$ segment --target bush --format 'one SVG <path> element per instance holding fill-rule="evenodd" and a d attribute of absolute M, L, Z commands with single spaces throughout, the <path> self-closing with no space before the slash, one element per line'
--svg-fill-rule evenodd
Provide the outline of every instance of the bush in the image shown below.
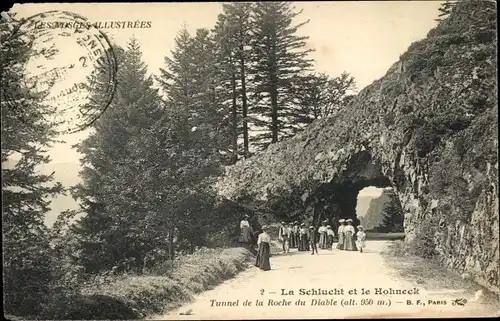
<path fill-rule="evenodd" d="M 58 295 L 46 308 L 44 314 L 41 315 L 43 319 L 85 320 L 107 319 L 114 320 L 136 319 L 139 318 L 139 314 L 120 300 L 104 295 L 88 295 L 90 296 L 80 295 L 70 296 Z"/>
<path fill-rule="evenodd" d="M 434 238 L 436 230 L 436 225 L 429 220 L 424 219 L 419 225 L 414 239 L 410 242 L 408 242 L 408 247 L 409 253 L 429 259 L 437 256 L 436 245 Z"/>
<path fill-rule="evenodd" d="M 441 140 L 441 134 L 433 127 L 429 125 L 425 125 L 417 129 L 415 135 L 415 149 L 418 156 L 423 158 L 432 152 L 437 146 Z"/>
<path fill-rule="evenodd" d="M 408 246 L 409 245 L 402 240 L 396 240 L 392 242 L 391 242 L 388 249 L 389 254 L 399 257 L 402 257 L 407 255 L 409 251 Z"/>
<path fill-rule="evenodd" d="M 99 306 L 102 314 L 93 315 L 92 319 L 118 319 L 122 316 L 132 311 L 141 317 L 164 312 L 166 310 L 177 307 L 183 302 L 191 300 L 193 294 L 209 289 L 221 282 L 232 277 L 247 267 L 247 261 L 254 256 L 244 248 L 214 249 L 201 248 L 192 254 L 181 256 L 172 263 L 158 265 L 151 270 L 150 275 L 126 275 L 101 277 L 107 281 L 97 282 L 97 279 L 82 289 L 82 297 L 65 301 L 52 306 L 53 314 L 64 317 L 80 315 L 85 318 L 96 311 L 94 307 Z M 82 299 L 94 298 L 100 296 L 91 303 L 83 303 Z M 71 307 L 75 305 L 80 308 Z"/>
<path fill-rule="evenodd" d="M 38 314 L 41 308 L 46 302 L 47 298 L 46 294 L 50 292 L 50 284 L 52 276 L 51 261 L 50 257 L 51 251 L 46 240 L 43 236 L 39 237 L 33 234 L 21 242 L 10 239 L 5 239 L 4 250 L 4 268 L 3 272 L 4 282 L 4 301 L 5 311 L 10 314 L 14 314 L 20 316 L 27 316 Z"/>
<path fill-rule="evenodd" d="M 383 117 L 384 124 L 388 127 L 389 127 L 395 124 L 395 115 L 393 111 L 386 113 Z"/>

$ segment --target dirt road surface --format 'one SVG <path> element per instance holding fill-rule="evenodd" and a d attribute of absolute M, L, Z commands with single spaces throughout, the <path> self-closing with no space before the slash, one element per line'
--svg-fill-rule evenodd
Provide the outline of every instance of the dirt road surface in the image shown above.
<path fill-rule="evenodd" d="M 252 267 L 209 291 L 204 292 L 196 296 L 194 301 L 164 315 L 157 316 L 150 318 L 157 320 L 264 319 L 349 318 L 425 317 L 498 316 L 498 312 L 474 300 L 472 296 L 459 289 L 444 289 L 430 291 L 411 281 L 405 279 L 387 265 L 380 253 L 387 247 L 388 241 L 372 241 L 367 243 L 367 250 L 363 253 L 356 252 L 319 250 L 319 255 L 312 255 L 308 252 L 297 252 L 295 248 L 288 254 L 271 256 L 271 271 L 262 271 L 256 267 Z M 408 294 L 389 294 L 391 290 L 406 290 Z M 325 294 L 312 293 L 319 290 L 330 291 Z M 452 303 L 457 299 L 462 299 L 463 305 Z"/>

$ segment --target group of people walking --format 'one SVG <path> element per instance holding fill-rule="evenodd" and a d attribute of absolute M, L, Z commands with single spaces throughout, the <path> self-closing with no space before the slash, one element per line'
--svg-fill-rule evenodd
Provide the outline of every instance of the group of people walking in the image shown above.
<path fill-rule="evenodd" d="M 326 225 L 327 221 L 323 221 L 321 226 L 317 229 L 313 226 L 306 227 L 305 223 L 300 224 L 296 221 L 290 224 L 282 222 L 279 230 L 278 239 L 282 244 L 283 248 L 283 252 L 289 252 L 291 248 L 296 248 L 300 251 L 307 251 L 312 250 L 312 254 L 317 253 L 317 248 L 332 250 L 335 234 L 330 225 Z"/>
<path fill-rule="evenodd" d="M 300 224 L 296 221 L 290 224 L 282 221 L 279 228 L 278 239 L 282 245 L 283 252 L 288 253 L 291 249 L 296 248 L 300 251 L 311 251 L 311 255 L 319 254 L 318 248 L 332 251 L 335 237 L 335 234 L 331 226 L 327 225 L 328 221 L 324 220 L 319 227 L 311 226 L 307 227 L 305 223 Z M 357 226 L 357 234 L 352 223 L 353 219 L 340 219 L 337 236 L 338 240 L 336 249 L 347 251 L 358 251 L 362 252 L 365 247 L 366 233 L 361 225 Z M 269 226 L 262 226 L 262 232 L 258 236 L 257 241 L 258 251 L 255 265 L 263 270 L 270 270 L 270 247 L 271 237 L 268 232 Z M 252 235 L 252 229 L 248 221 L 248 215 L 240 223 L 241 234 L 240 235 L 240 242 L 245 243 L 251 243 Z"/>
<path fill-rule="evenodd" d="M 326 224 L 329 222 L 325 219 L 318 228 L 312 225 L 307 228 L 305 223 L 300 224 L 296 221 L 291 224 L 282 222 L 279 230 L 278 239 L 282 244 L 283 252 L 289 252 L 291 248 L 296 248 L 300 251 L 307 251 L 311 250 L 313 255 L 318 252 L 318 248 L 323 249 L 332 250 L 335 236 L 335 234 L 331 226 Z M 366 235 L 362 226 L 357 226 L 358 232 L 356 233 L 352 225 L 353 219 L 339 219 L 338 238 L 337 249 L 349 251 L 358 251 L 362 252 L 365 245 Z"/>
<path fill-rule="evenodd" d="M 337 249 L 341 250 L 352 251 L 358 251 L 363 252 L 363 248 L 365 247 L 366 233 L 361 225 L 357 226 L 358 232 L 356 233 L 354 228 L 352 224 L 353 220 L 351 219 L 340 219 L 339 221 L 340 225 L 338 229 L 338 238 Z M 356 235 L 356 241 L 354 241 L 354 235 Z"/>

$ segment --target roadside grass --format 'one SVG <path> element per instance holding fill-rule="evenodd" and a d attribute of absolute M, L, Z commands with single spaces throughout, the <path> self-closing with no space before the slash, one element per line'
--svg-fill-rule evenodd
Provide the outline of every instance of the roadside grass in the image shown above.
<path fill-rule="evenodd" d="M 481 304 L 499 309 L 499 296 L 483 287 L 475 282 L 469 277 L 464 278 L 460 275 L 443 267 L 436 258 L 432 259 L 420 257 L 411 253 L 410 246 L 399 239 L 390 243 L 386 250 L 382 254 L 385 262 L 398 273 L 401 277 L 430 292 L 436 292 L 454 290 L 458 290 L 456 296 L 462 295 L 467 299 L 473 298 L 476 292 L 482 290 L 483 294 Z"/>
<path fill-rule="evenodd" d="M 172 263 L 168 262 L 153 269 L 142 275 L 125 275 L 101 277 L 101 282 L 92 282 L 81 289 L 79 297 L 67 300 L 58 304 L 54 317 L 58 319 L 131 319 L 144 318 L 152 315 L 165 313 L 180 306 L 184 303 L 192 301 L 194 294 L 211 289 L 221 282 L 230 278 L 247 268 L 253 256 L 249 251 L 243 248 L 208 249 L 202 248 L 193 254 L 180 257 Z M 113 306 L 103 301 L 113 301 Z M 121 311 L 121 315 L 117 313 L 117 309 Z"/>
<path fill-rule="evenodd" d="M 400 240 L 404 239 L 405 234 L 404 233 L 386 233 L 370 232 L 366 232 L 367 241 L 368 240 Z"/>

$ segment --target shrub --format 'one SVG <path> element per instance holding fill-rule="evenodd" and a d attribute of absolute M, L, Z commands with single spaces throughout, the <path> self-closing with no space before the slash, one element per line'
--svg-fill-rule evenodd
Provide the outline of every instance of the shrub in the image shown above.
<path fill-rule="evenodd" d="M 384 124 L 388 127 L 394 125 L 395 121 L 395 115 L 393 111 L 387 113 L 383 116 Z"/>
<path fill-rule="evenodd" d="M 104 295 L 77 295 L 73 296 L 57 295 L 46 308 L 42 316 L 43 319 L 85 320 L 107 319 L 112 320 L 116 320 L 135 319 L 139 318 L 139 314 L 120 300 Z"/>
<path fill-rule="evenodd" d="M 90 312 L 86 312 L 89 308 L 93 312 L 94 306 L 101 304 L 102 315 L 93 316 L 93 319 L 113 319 L 132 311 L 142 317 L 163 312 L 167 309 L 175 308 L 183 302 L 191 300 L 193 293 L 197 293 L 211 288 L 220 282 L 230 278 L 246 268 L 248 260 L 254 256 L 244 248 L 214 249 L 201 248 L 192 254 L 180 256 L 173 262 L 166 264 L 161 264 L 151 269 L 151 275 L 126 275 L 102 277 L 107 282 L 93 282 L 81 290 L 84 298 L 94 297 L 100 295 L 98 302 L 94 302 L 88 309 L 88 304 L 78 303 L 81 308 L 74 309 L 69 305 L 75 305 L 76 299 L 59 304 L 51 308 L 58 313 L 52 313 L 63 316 L 74 315 L 88 316 Z"/>
<path fill-rule="evenodd" d="M 396 240 L 392 242 L 391 242 L 388 249 L 389 254 L 400 257 L 406 256 L 408 253 L 408 244 L 406 243 L 402 240 Z"/>
<path fill-rule="evenodd" d="M 415 149 L 417 153 L 418 157 L 424 157 L 433 151 L 437 146 L 441 140 L 441 136 L 436 128 L 435 128 L 430 125 L 424 125 L 416 130 L 415 135 Z"/>
<path fill-rule="evenodd" d="M 39 313 L 41 308 L 45 303 L 47 298 L 46 294 L 50 292 L 50 284 L 52 276 L 51 261 L 50 257 L 51 251 L 46 239 L 42 236 L 37 236 L 33 234 L 25 238 L 24 243 L 16 240 L 9 240 L 5 239 L 4 250 L 4 268 L 3 272 L 4 282 L 4 303 L 6 312 L 21 316 L 26 316 Z"/>
<path fill-rule="evenodd" d="M 436 230 L 436 225 L 429 220 L 425 220 L 421 221 L 417 229 L 415 237 L 412 241 L 408 243 L 408 249 L 410 253 L 416 255 L 420 256 L 424 258 L 433 258 L 437 256 L 436 245 L 434 237 Z"/>

